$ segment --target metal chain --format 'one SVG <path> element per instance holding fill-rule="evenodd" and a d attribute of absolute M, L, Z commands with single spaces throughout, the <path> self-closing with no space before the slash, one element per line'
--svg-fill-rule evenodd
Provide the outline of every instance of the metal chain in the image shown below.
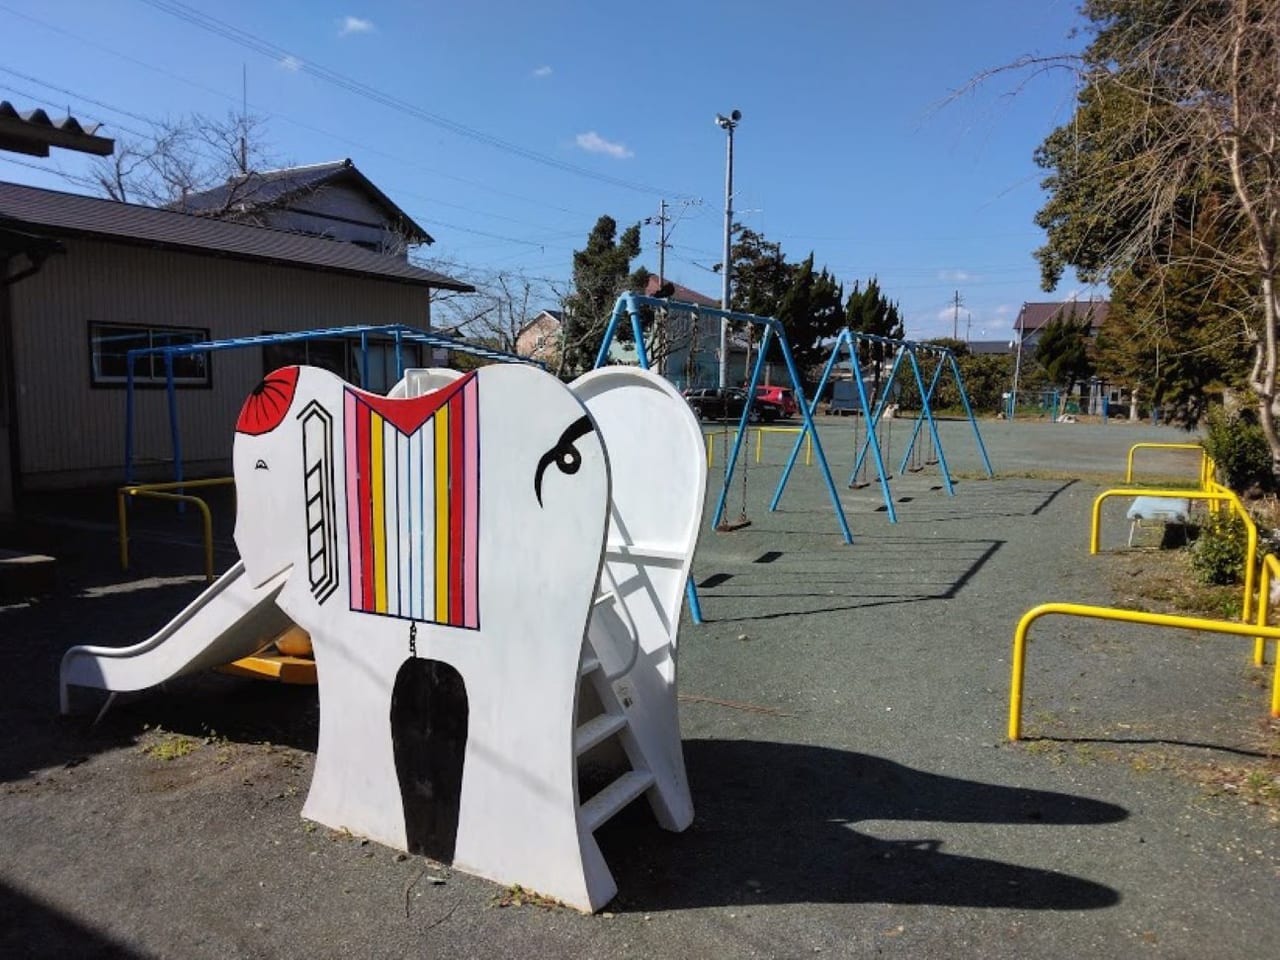
<path fill-rule="evenodd" d="M 417 657 L 416 642 L 417 634 L 416 623 L 411 622 L 409 633 L 408 647 L 409 649 L 409 655 L 412 659 Z"/>

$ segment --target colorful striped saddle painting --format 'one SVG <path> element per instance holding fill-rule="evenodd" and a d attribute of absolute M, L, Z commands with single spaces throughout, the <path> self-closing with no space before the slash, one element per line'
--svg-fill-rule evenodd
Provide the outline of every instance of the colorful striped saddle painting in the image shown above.
<path fill-rule="evenodd" d="M 350 571 L 350 606 L 352 610 L 469 629 L 479 629 L 477 586 L 478 573 L 479 461 L 478 389 L 474 372 L 440 390 L 417 398 L 390 399 L 347 388 L 345 394 L 346 484 Z"/>

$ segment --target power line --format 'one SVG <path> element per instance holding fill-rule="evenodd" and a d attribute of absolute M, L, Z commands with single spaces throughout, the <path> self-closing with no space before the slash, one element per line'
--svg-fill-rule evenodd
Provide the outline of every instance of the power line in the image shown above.
<path fill-rule="evenodd" d="M 410 102 L 319 64 L 306 60 L 271 42 L 174 0 L 139 0 L 144 4 L 277 62 L 290 58 L 290 63 L 298 63 L 298 70 L 339 88 L 457 135 L 545 166 L 628 190 L 657 195 L 679 193 L 597 172 L 524 147 L 426 110 Z"/>
<path fill-rule="evenodd" d="M 313 125 L 284 114 L 273 113 L 256 104 L 250 105 L 266 119 L 276 119 L 347 145 L 357 147 L 364 153 L 380 156 L 419 171 L 480 189 L 502 197 L 576 216 L 590 216 L 582 211 L 576 211 L 544 200 L 507 191 L 485 182 L 456 175 L 396 156 L 330 130 Z M 123 61 L 237 105 L 241 98 L 216 89 L 83 36 L 0 3 L 0 10 L 52 32 L 64 36 Z M 491 216 L 483 211 L 470 211 Z M 110 108 L 119 113 L 119 108 Z"/>

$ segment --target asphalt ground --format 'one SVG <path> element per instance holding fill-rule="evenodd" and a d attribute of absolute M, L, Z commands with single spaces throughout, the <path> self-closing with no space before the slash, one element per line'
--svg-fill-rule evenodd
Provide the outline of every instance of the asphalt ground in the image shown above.
<path fill-rule="evenodd" d="M 761 464 L 748 466 L 746 506 L 752 525 L 731 534 L 704 533 L 694 564 L 706 624 L 681 628 L 680 669 L 685 757 L 698 816 L 685 834 L 664 834 L 637 802 L 597 834 L 621 894 L 598 916 L 523 901 L 499 887 L 301 820 L 319 711 L 314 691 L 207 675 L 123 699 L 93 728 L 94 697 L 70 720 L 57 717 L 56 663 L 72 643 L 133 643 L 159 627 L 203 587 L 191 516 L 136 510 L 133 572 L 117 569 L 111 497 L 46 498 L 39 510 L 62 521 L 29 532 L 60 557 L 62 578 L 57 597 L 0 611 L 0 955 L 66 957 L 1070 957 L 1092 955 L 1217 958 L 1267 955 L 1280 940 L 1280 830 L 1272 811 L 1183 775 L 1186 767 L 1256 757 L 1279 731 L 1265 719 L 1269 687 L 1249 664 L 1249 642 L 1055 617 L 1036 625 L 1028 659 L 1025 743 L 1006 742 L 1011 638 L 1019 615 L 1040 601 L 1123 602 L 1124 504 L 1107 510 L 1102 556 L 1087 555 L 1089 505 L 1135 441 L 1185 441 L 1179 431 L 1127 424 L 982 423 L 997 480 L 986 480 L 966 422 L 940 424 L 956 495 L 947 497 L 936 465 L 892 479 L 898 523 L 889 524 L 878 488 L 847 489 L 855 421 L 822 419 L 821 432 L 855 542 L 843 544 L 818 466 L 797 466 L 777 512 L 767 512 L 789 438 L 767 435 Z M 1139 477 L 1195 479 L 1195 459 L 1181 453 L 1142 452 Z M 219 566 L 230 565 L 228 505 L 219 502 Z M 741 478 L 734 478 L 728 513 L 740 511 Z M 899 457 L 910 421 L 896 421 L 894 441 Z"/>

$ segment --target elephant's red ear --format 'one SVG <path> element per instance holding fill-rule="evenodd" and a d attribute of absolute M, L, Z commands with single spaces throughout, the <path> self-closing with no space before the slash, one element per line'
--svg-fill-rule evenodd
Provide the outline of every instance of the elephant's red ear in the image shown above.
<path fill-rule="evenodd" d="M 276 428 L 283 420 L 293 401 L 299 373 L 299 367 L 292 366 L 279 369 L 265 377 L 253 390 L 241 410 L 236 427 L 237 432 L 253 435 L 264 434 Z"/>

